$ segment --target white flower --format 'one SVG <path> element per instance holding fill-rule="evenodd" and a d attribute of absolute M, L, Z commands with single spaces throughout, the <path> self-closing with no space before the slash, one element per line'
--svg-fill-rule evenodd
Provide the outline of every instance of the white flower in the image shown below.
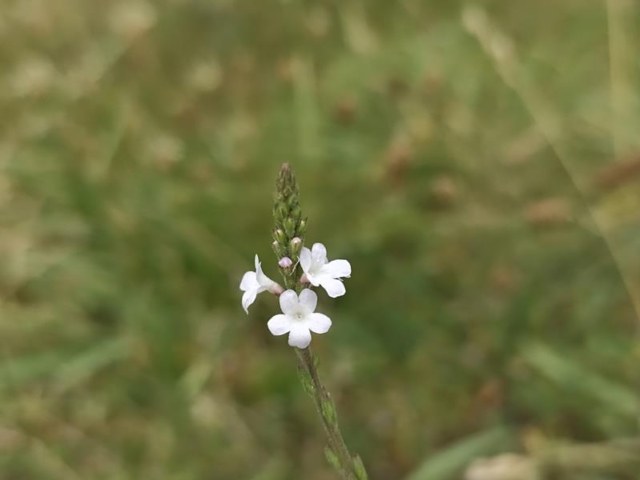
<path fill-rule="evenodd" d="M 255 300 L 258 294 L 266 291 L 270 291 L 274 293 L 279 293 L 283 290 L 279 285 L 264 274 L 261 268 L 261 264 L 257 254 L 255 257 L 255 272 L 251 271 L 245 273 L 242 279 L 239 288 L 246 293 L 244 293 L 242 299 L 242 306 L 248 314 L 248 308 Z"/>
<path fill-rule="evenodd" d="M 310 251 L 307 247 L 302 248 L 300 255 L 300 263 L 307 279 L 314 286 L 322 286 L 330 297 L 335 298 L 345 294 L 346 290 L 342 282 L 341 278 L 350 277 L 351 273 L 351 264 L 346 260 L 336 260 L 328 262 L 326 249 L 322 243 L 315 243 Z"/>
<path fill-rule="evenodd" d="M 288 344 L 298 348 L 305 348 L 311 343 L 311 332 L 320 334 L 325 333 L 330 329 L 332 323 L 329 317 L 323 314 L 318 313 L 314 313 L 317 303 L 317 297 L 316 293 L 309 289 L 304 289 L 299 296 L 292 290 L 288 290 L 281 294 L 280 299 L 280 304 L 283 314 L 276 315 L 271 318 L 268 323 L 268 327 L 271 333 L 276 336 L 289 333 Z"/>

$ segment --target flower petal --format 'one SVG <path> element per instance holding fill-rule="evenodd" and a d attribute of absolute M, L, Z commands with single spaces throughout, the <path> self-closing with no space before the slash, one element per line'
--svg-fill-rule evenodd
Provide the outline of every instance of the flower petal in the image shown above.
<path fill-rule="evenodd" d="M 322 334 L 327 332 L 330 328 L 332 324 L 331 319 L 327 316 L 323 314 L 319 313 L 311 313 L 307 318 L 307 325 L 310 330 L 315 333 Z"/>
<path fill-rule="evenodd" d="M 335 298 L 343 295 L 346 293 L 346 289 L 342 281 L 336 279 L 328 278 L 322 278 L 320 281 L 320 285 L 325 289 L 327 293 L 331 298 Z"/>
<path fill-rule="evenodd" d="M 306 315 L 313 313 L 315 311 L 317 304 L 317 294 L 309 289 L 303 289 L 299 296 L 299 303 L 303 313 Z"/>
<path fill-rule="evenodd" d="M 265 275 L 263 272 L 257 254 L 255 257 L 256 279 L 259 285 L 263 287 L 263 291 L 270 289 L 275 282 Z"/>
<path fill-rule="evenodd" d="M 328 263 L 323 267 L 322 272 L 327 274 L 334 278 L 350 277 L 351 273 L 351 267 L 350 263 L 346 260 L 335 260 Z"/>
<path fill-rule="evenodd" d="M 326 249 L 324 245 L 320 243 L 315 243 L 312 247 L 311 254 L 312 252 L 312 258 L 313 262 L 318 264 L 323 265 L 327 263 L 327 253 Z"/>
<path fill-rule="evenodd" d="M 246 313 L 248 314 L 248 309 L 250 305 L 254 303 L 255 300 L 258 293 L 259 292 L 255 289 L 251 289 L 246 291 L 243 295 L 242 300 L 242 305 Z"/>
<path fill-rule="evenodd" d="M 276 283 L 264 274 L 260 274 L 262 275 L 257 275 L 257 279 L 259 284 L 263 289 L 263 291 L 266 290 L 271 290 L 271 289 Z"/>
<path fill-rule="evenodd" d="M 239 288 L 243 291 L 247 291 L 258 288 L 259 284 L 256 278 L 256 273 L 250 271 L 245 273 L 241 281 Z"/>
<path fill-rule="evenodd" d="M 299 303 L 298 296 L 295 291 L 291 290 L 287 290 L 280 295 L 280 305 L 281 309 L 284 314 L 294 315 L 298 312 Z"/>
<path fill-rule="evenodd" d="M 300 264 L 302 268 L 305 273 L 308 273 L 312 263 L 312 256 L 311 252 L 308 248 L 304 247 L 303 247 L 300 253 L 299 258 Z"/>
<path fill-rule="evenodd" d="M 279 314 L 274 316 L 269 320 L 267 325 L 271 333 L 275 336 L 283 335 L 290 332 L 292 323 L 291 317 L 285 315 Z"/>
<path fill-rule="evenodd" d="M 308 328 L 303 325 L 297 324 L 292 326 L 292 328 L 289 334 L 288 343 L 290 345 L 302 349 L 308 347 L 311 341 L 311 334 Z"/>

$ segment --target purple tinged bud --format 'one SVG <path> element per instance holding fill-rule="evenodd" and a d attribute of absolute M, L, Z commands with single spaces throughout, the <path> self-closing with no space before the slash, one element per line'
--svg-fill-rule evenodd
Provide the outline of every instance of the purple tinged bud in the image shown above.
<path fill-rule="evenodd" d="M 286 269 L 290 268 L 293 264 L 293 261 L 288 257 L 282 257 L 278 263 L 278 264 L 281 268 Z"/>

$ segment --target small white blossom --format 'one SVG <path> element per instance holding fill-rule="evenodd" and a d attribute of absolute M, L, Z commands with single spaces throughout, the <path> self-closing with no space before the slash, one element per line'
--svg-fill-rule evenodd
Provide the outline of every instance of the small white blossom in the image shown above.
<path fill-rule="evenodd" d="M 318 313 L 314 313 L 317 305 L 317 297 L 316 293 L 309 289 L 304 289 L 299 296 L 292 290 L 288 290 L 281 294 L 280 299 L 280 304 L 283 314 L 276 315 L 271 318 L 268 323 L 268 327 L 271 333 L 277 336 L 289 333 L 288 344 L 298 348 L 305 348 L 311 343 L 311 332 L 320 334 L 325 333 L 329 330 L 332 324 L 330 318 L 323 314 Z"/>
<path fill-rule="evenodd" d="M 242 306 L 248 314 L 248 308 L 255 300 L 258 294 L 266 291 L 270 291 L 277 294 L 282 292 L 282 289 L 279 285 L 264 274 L 261 268 L 261 264 L 257 254 L 255 257 L 255 272 L 251 271 L 245 273 L 242 279 L 239 288 L 246 293 L 244 293 L 242 299 Z"/>
<path fill-rule="evenodd" d="M 346 260 L 335 260 L 328 262 L 326 249 L 322 243 L 317 243 L 313 245 L 311 250 L 303 246 L 300 256 L 300 263 L 307 279 L 313 286 L 322 286 L 330 297 L 335 298 L 343 295 L 347 292 L 341 279 L 350 277 L 351 273 L 351 264 Z"/>

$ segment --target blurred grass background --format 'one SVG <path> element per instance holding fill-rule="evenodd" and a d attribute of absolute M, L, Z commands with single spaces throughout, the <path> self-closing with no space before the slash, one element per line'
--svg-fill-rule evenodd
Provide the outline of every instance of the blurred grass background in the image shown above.
<path fill-rule="evenodd" d="M 322 293 L 319 307 L 334 319 L 330 334 L 313 337 L 323 376 L 336 401 L 347 443 L 362 456 L 372 479 L 457 479 L 472 459 L 504 451 L 528 451 L 556 441 L 599 441 L 637 435 L 639 412 L 636 396 L 640 353 L 634 304 L 640 304 L 640 174 L 639 7 L 635 2 L 582 0 L 523 2 L 500 0 L 479 2 L 439 1 L 165 0 L 161 1 L 2 0 L 0 8 L 0 479 L 335 479 L 323 457 L 324 435 L 312 405 L 299 386 L 292 349 L 265 328 L 278 306 L 262 295 L 246 317 L 240 306 L 239 280 L 258 252 L 268 275 L 278 278 L 270 247 L 270 204 L 278 165 L 290 161 L 298 176 L 309 227 L 307 242 L 325 242 L 332 258 L 349 258 L 354 268 L 345 297 L 330 302 Z"/>

